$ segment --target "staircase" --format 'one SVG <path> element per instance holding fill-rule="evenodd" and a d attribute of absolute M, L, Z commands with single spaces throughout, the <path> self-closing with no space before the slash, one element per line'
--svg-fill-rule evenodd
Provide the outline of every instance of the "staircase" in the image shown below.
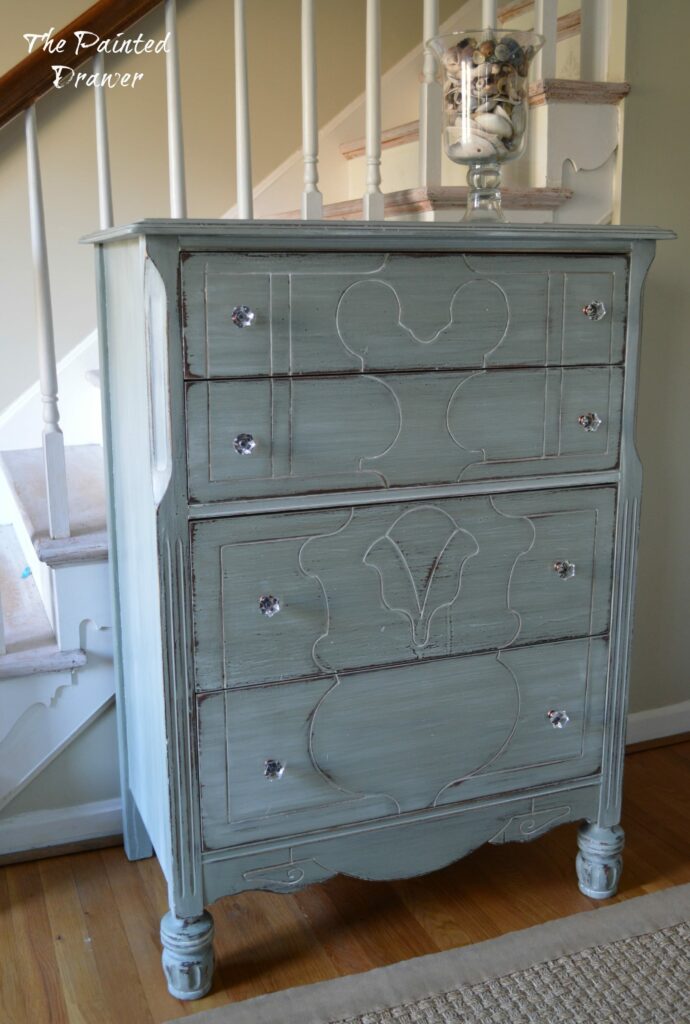
<path fill-rule="evenodd" d="M 620 104 L 630 90 L 628 83 L 605 80 L 609 71 L 622 67 L 622 59 L 596 62 L 584 61 L 585 68 L 602 76 L 602 81 L 580 79 L 582 14 L 578 0 L 551 5 L 554 12 L 564 7 L 573 8 L 555 19 L 555 35 L 547 43 L 540 67 L 548 73 L 530 86 L 531 121 L 528 136 L 529 150 L 522 159 L 502 165 L 503 205 L 509 220 L 520 223 L 606 223 L 616 219 L 616 189 L 619 170 Z M 425 56 L 421 44 L 382 76 L 381 133 L 378 155 L 386 220 L 458 221 L 466 205 L 466 169 L 442 157 L 436 177 L 424 175 L 424 150 L 430 143 L 420 132 L 419 70 Z M 329 201 L 322 206 L 322 217 L 329 220 L 362 220 L 362 192 L 367 166 L 366 138 L 360 133 L 365 114 L 366 94 L 320 130 L 318 148 L 322 182 Z M 260 218 L 301 219 L 301 209 L 287 205 L 302 185 L 303 152 L 297 151 L 253 191 L 254 214 Z M 498 21 L 504 29 L 534 29 L 535 5 L 529 0 L 499 6 Z M 438 28 L 443 34 L 482 20 L 478 3 L 469 2 Z M 596 29 L 588 29 L 588 35 L 599 34 L 606 23 L 608 0 L 599 0 L 598 6 L 589 5 L 588 15 L 596 17 Z M 225 216 L 236 217 L 239 209 L 234 206 Z"/>
<path fill-rule="evenodd" d="M 102 452 L 98 445 L 67 447 L 66 458 L 71 534 L 68 538 L 51 538 L 48 523 L 43 453 L 40 448 L 6 451 L 0 455 L 0 521 L 10 522 L 0 528 L 0 586 L 4 624 L 4 651 L 0 656 L 0 810 L 4 807 L 113 701 L 114 691 Z"/>
<path fill-rule="evenodd" d="M 60 365 L 55 359 L 35 102 L 49 87 L 36 62 L 26 69 L 35 87 L 25 106 L 41 381 L 0 417 L 0 811 L 113 701 L 114 690 L 105 490 L 100 436 L 98 363 L 95 331 Z M 380 78 L 380 103 L 370 85 L 377 77 L 377 0 L 368 0 L 367 58 L 369 90 L 317 132 L 313 42 L 313 0 L 302 0 L 304 147 L 254 187 L 248 146 L 247 49 L 243 26 L 244 0 L 236 0 L 238 205 L 225 216 L 357 220 L 374 210 L 391 220 L 459 220 L 466 201 L 465 170 L 440 157 L 440 131 L 429 132 L 439 95 L 421 44 Z M 443 27 L 438 25 L 438 0 L 424 0 L 424 37 L 472 23 L 496 23 L 496 16 L 505 27 L 532 28 L 537 16 L 547 40 L 539 79 L 531 89 L 530 151 L 523 159 L 504 166 L 504 205 L 511 221 L 604 223 L 614 218 L 620 135 L 619 104 L 629 90 L 626 84 L 607 81 L 611 68 L 597 43 L 598 64 L 585 53 L 585 39 L 611 32 L 610 9 L 618 0 L 540 0 L 536 8 L 529 0 L 500 5 L 470 0 Z M 181 109 L 176 45 L 168 58 L 168 122 L 172 217 L 186 215 Z M 113 224 L 105 99 L 96 95 L 96 126 L 101 228 Z M 110 4 L 120 17 L 111 24 L 122 30 L 157 4 L 148 0 L 132 4 L 133 16 L 125 25 L 118 0 L 101 0 L 99 17 Z M 25 107 L 3 103 L 0 82 L 0 127 Z M 167 30 L 176 38 L 175 1 L 165 0 Z M 580 81 L 580 67 L 589 69 L 592 80 Z M 64 445 L 63 422 L 74 443 Z M 0 854 L 11 852 L 0 840 Z M 82 286 L 94 288 L 91 277 Z"/>

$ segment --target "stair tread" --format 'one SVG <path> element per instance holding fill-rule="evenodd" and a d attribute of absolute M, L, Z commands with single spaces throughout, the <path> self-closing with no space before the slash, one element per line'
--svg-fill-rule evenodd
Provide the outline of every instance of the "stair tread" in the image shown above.
<path fill-rule="evenodd" d="M 438 209 L 465 208 L 467 197 L 467 186 L 441 186 L 433 188 L 419 188 L 405 189 L 384 194 L 385 214 L 434 211 Z M 526 209 L 549 210 L 557 209 L 572 197 L 572 191 L 566 188 L 550 187 L 510 188 L 501 189 L 503 206 L 507 209 L 522 210 Z M 328 204 L 323 208 L 323 219 L 362 220 L 362 198 L 356 198 Z M 301 211 L 295 210 L 278 215 L 279 219 L 301 219 Z"/>
<path fill-rule="evenodd" d="M 42 557 L 42 551 L 49 556 L 54 548 L 62 552 L 77 548 L 91 557 L 107 554 L 106 507 L 102 448 L 98 444 L 65 447 L 71 537 L 58 541 L 50 539 L 43 459 L 43 451 L 39 448 L 0 452 L 0 462 L 15 495 L 25 523 L 34 544 Z"/>
<path fill-rule="evenodd" d="M 21 678 L 45 673 L 70 671 L 86 664 L 87 654 L 81 649 L 65 651 L 60 649 L 55 643 L 32 647 L 26 650 L 10 651 L 0 657 L 0 680 Z"/>
<path fill-rule="evenodd" d="M 57 649 L 55 636 L 41 599 L 36 583 L 30 575 L 25 575 L 26 562 L 13 526 L 0 526 L 0 591 L 5 631 L 6 657 L 28 651 L 41 650 L 44 654 Z"/>

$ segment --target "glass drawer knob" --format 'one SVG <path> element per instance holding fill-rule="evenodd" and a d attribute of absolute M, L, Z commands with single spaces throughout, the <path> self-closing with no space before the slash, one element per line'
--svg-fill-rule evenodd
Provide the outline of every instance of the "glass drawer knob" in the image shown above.
<path fill-rule="evenodd" d="M 565 710 L 558 710 L 552 709 L 547 712 L 546 716 L 553 728 L 560 729 L 564 728 L 570 721 L 569 716 Z"/>
<path fill-rule="evenodd" d="M 279 761 L 271 758 L 265 760 L 264 765 L 264 777 L 270 781 L 278 780 L 283 776 L 285 769 L 285 765 Z"/>
<path fill-rule="evenodd" d="M 607 311 L 604 303 L 598 300 L 587 303 L 582 309 L 582 314 L 592 321 L 601 321 L 606 315 Z"/>
<path fill-rule="evenodd" d="M 578 418 L 579 425 L 587 432 L 596 432 L 602 422 L 601 418 L 594 412 L 582 413 Z"/>
<path fill-rule="evenodd" d="M 233 439 L 233 445 L 235 452 L 241 455 L 251 455 L 256 447 L 256 442 L 252 434 L 248 433 L 240 433 Z"/>
<path fill-rule="evenodd" d="M 251 308 L 246 305 L 238 305 L 233 308 L 231 315 L 231 320 L 236 327 L 241 328 L 250 327 L 254 322 L 256 314 Z"/>
<path fill-rule="evenodd" d="M 262 614 L 269 618 L 275 615 L 280 611 L 281 607 L 279 599 L 271 595 L 262 595 L 259 599 L 259 607 Z"/>
<path fill-rule="evenodd" d="M 567 560 L 558 560 L 554 562 L 553 569 L 560 579 L 568 579 L 574 577 L 576 572 L 576 568 L 575 564 Z"/>

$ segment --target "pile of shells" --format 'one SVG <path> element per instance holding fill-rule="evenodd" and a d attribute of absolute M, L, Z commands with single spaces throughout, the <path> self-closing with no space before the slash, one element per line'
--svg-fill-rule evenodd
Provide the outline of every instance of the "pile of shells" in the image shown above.
<path fill-rule="evenodd" d="M 535 52 L 531 46 L 524 48 L 514 39 L 509 36 L 496 40 L 489 38 L 480 41 L 468 36 L 446 51 L 442 58 L 445 72 L 444 99 L 446 118 L 446 149 L 450 158 L 459 161 L 502 161 L 518 155 L 526 128 L 528 64 Z"/>

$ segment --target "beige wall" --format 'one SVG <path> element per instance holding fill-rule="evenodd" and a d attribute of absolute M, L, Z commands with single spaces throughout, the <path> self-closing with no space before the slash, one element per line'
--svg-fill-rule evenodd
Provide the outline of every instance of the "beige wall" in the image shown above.
<path fill-rule="evenodd" d="M 686 92 L 685 75 L 687 40 L 690 36 L 690 4 L 685 0 L 665 0 L 661 7 L 646 0 L 629 0 L 626 73 L 633 90 L 626 101 L 621 218 L 624 223 L 656 224 L 675 229 L 679 240 L 661 244 L 646 288 L 638 440 L 645 476 L 631 705 L 635 711 L 690 699 L 690 675 L 686 643 L 690 627 L 690 396 L 690 136 L 682 130 Z M 660 37 L 664 38 L 663 73 L 652 55 L 651 41 Z M 660 12 L 667 29 L 660 29 Z"/>

